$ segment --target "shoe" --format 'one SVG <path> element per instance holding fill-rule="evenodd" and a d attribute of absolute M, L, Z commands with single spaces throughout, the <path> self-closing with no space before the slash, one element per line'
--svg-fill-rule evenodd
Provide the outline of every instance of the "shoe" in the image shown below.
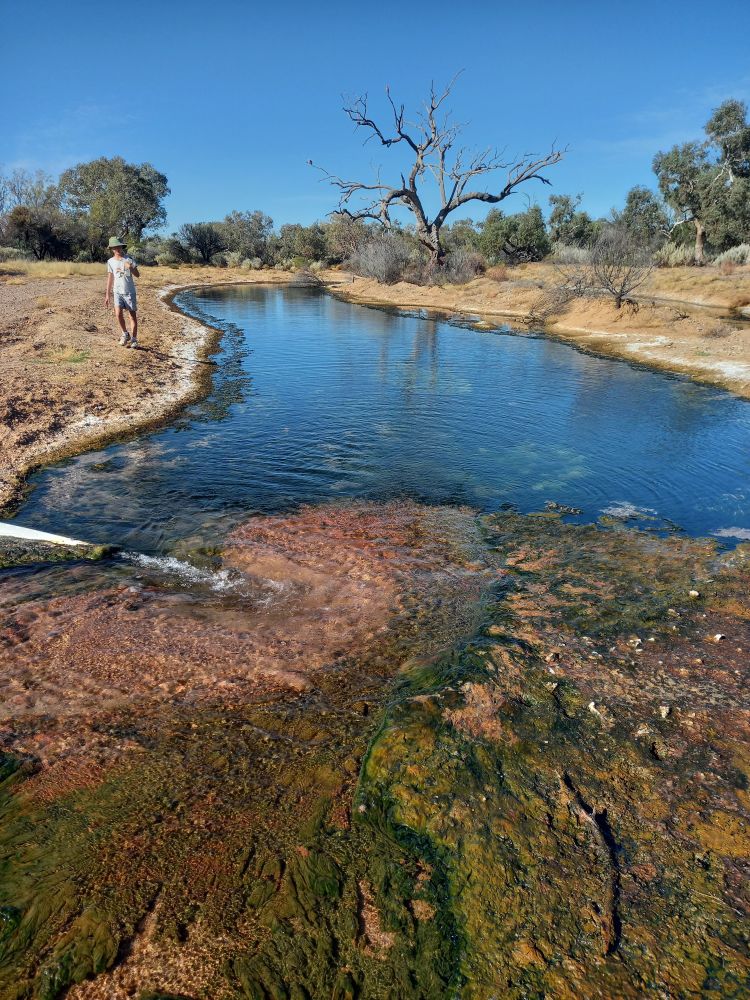
<path fill-rule="evenodd" d="M 126 347 L 129 346 L 130 338 L 129 334 L 123 333 L 119 341 L 119 344 Z"/>
<path fill-rule="evenodd" d="M 139 349 L 139 344 L 137 340 L 138 339 L 135 339 L 131 338 L 129 343 L 127 346 L 132 349 Z"/>

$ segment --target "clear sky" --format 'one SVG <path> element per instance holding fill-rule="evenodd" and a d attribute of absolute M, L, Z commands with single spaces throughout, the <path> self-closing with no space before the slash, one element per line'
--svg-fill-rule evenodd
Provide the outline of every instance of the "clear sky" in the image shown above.
<path fill-rule="evenodd" d="M 634 184 L 654 185 L 650 163 L 655 151 L 698 136 L 712 108 L 729 96 L 750 101 L 750 2 L 726 0 L 720 4 L 693 0 L 609 0 L 529 3 L 485 2 L 328 2 L 212 0 L 113 0 L 109 2 L 0 0 L 0 166 L 59 171 L 79 161 L 118 154 L 133 162 L 150 161 L 168 176 L 172 192 L 168 201 L 169 225 L 221 217 L 232 209 L 263 209 L 279 223 L 319 219 L 336 206 L 335 194 L 307 164 L 309 158 L 342 175 L 368 179 L 375 164 L 387 166 L 394 154 L 361 140 L 341 110 L 342 96 L 369 92 L 375 110 L 383 107 L 385 84 L 409 107 L 420 103 L 432 79 L 439 85 L 463 69 L 451 100 L 457 118 L 467 123 L 467 144 L 506 148 L 508 153 L 546 150 L 553 140 L 570 149 L 563 163 L 551 169 L 552 189 L 530 184 L 525 190 L 545 207 L 548 193 L 584 193 L 584 207 L 594 215 L 606 214 Z M 526 207 L 523 196 L 504 205 L 512 212 Z M 487 209 L 478 204 L 472 216 L 481 218 Z"/>

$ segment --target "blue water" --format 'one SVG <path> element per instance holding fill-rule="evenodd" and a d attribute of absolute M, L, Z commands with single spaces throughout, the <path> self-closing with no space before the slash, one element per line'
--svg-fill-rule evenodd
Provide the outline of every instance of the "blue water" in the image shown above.
<path fill-rule="evenodd" d="M 294 509 L 297 505 L 348 497 L 381 499 L 405 496 L 432 503 L 466 504 L 489 512 L 509 503 L 526 512 L 553 501 L 582 509 L 580 520 L 595 520 L 608 510 L 639 515 L 641 526 L 674 527 L 698 535 L 717 533 L 730 544 L 750 530 L 750 405 L 720 390 L 588 354 L 548 338 L 466 328 L 441 319 L 359 307 L 310 289 L 234 286 L 181 293 L 176 304 L 224 329 L 211 395 L 166 428 L 47 469 L 33 478 L 34 491 L 19 513 L 19 522 L 151 553 L 171 552 L 177 543 L 206 544 L 249 514 Z"/>

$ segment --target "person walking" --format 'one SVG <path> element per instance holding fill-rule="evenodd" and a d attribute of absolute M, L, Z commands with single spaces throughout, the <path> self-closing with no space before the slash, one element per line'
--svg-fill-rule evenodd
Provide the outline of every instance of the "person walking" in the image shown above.
<path fill-rule="evenodd" d="M 107 247 L 114 253 L 107 263 L 108 271 L 105 298 L 105 308 L 113 301 L 114 310 L 121 333 L 120 345 L 134 349 L 139 347 L 137 337 L 138 333 L 137 300 L 134 278 L 140 276 L 135 260 L 126 254 L 127 246 L 117 237 L 111 237 Z M 125 318 L 125 310 L 130 314 L 132 330 L 128 331 Z"/>

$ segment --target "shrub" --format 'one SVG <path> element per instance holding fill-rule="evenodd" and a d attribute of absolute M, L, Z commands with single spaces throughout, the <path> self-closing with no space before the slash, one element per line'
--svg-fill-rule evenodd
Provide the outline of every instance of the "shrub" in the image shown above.
<path fill-rule="evenodd" d="M 155 258 L 156 263 L 162 266 L 170 266 L 178 264 L 190 262 L 191 258 L 189 250 L 176 237 L 171 237 L 162 241 Z"/>
<path fill-rule="evenodd" d="M 504 265 L 498 265 L 493 267 L 488 268 L 485 273 L 486 277 L 499 283 L 506 281 L 509 279 L 508 268 Z"/>
<path fill-rule="evenodd" d="M 253 258 L 246 258 L 242 260 L 240 265 L 243 270 L 260 270 L 263 266 L 262 260 L 258 256 Z"/>
<path fill-rule="evenodd" d="M 449 253 L 443 266 L 436 269 L 425 269 L 426 283 L 435 284 L 465 284 L 474 279 L 485 271 L 486 265 L 483 257 L 478 253 L 462 249 L 458 249 Z"/>
<path fill-rule="evenodd" d="M 406 271 L 412 261 L 411 249 L 407 241 L 398 233 L 385 231 L 376 233 L 366 242 L 357 247 L 350 257 L 349 266 L 354 272 L 364 277 L 372 278 L 386 284 L 391 284 L 403 279 Z"/>
<path fill-rule="evenodd" d="M 10 261 L 31 259 L 31 255 L 15 247 L 0 247 L 0 263 L 4 263 Z"/>
<path fill-rule="evenodd" d="M 668 243 L 656 251 L 654 258 L 658 267 L 670 267 L 689 266 L 694 263 L 694 248 L 691 244 L 679 245 Z"/>
<path fill-rule="evenodd" d="M 241 250 L 233 250 L 225 253 L 226 266 L 234 268 L 242 267 L 243 258 L 243 254 Z"/>
<path fill-rule="evenodd" d="M 537 206 L 530 206 L 526 211 L 507 216 L 497 209 L 492 209 L 484 220 L 478 239 L 479 248 L 490 263 L 506 263 L 510 265 L 542 260 L 550 251 L 550 243 L 541 209 Z"/>
<path fill-rule="evenodd" d="M 721 265 L 727 263 L 741 266 L 750 264 L 750 244 L 746 243 L 742 243 L 727 250 L 716 257 L 714 263 Z"/>
<path fill-rule="evenodd" d="M 144 243 L 128 247 L 128 251 L 140 266 L 152 266 L 156 264 L 156 258 L 161 248 L 160 244 Z"/>
<path fill-rule="evenodd" d="M 554 263 L 575 265 L 576 264 L 588 264 L 591 260 L 591 251 L 589 248 L 557 242 L 553 244 L 552 253 Z"/>
<path fill-rule="evenodd" d="M 701 330 L 701 335 L 705 338 L 715 339 L 722 338 L 729 336 L 733 333 L 733 328 L 729 325 L 720 321 L 718 321 L 710 325 L 704 326 Z"/>

